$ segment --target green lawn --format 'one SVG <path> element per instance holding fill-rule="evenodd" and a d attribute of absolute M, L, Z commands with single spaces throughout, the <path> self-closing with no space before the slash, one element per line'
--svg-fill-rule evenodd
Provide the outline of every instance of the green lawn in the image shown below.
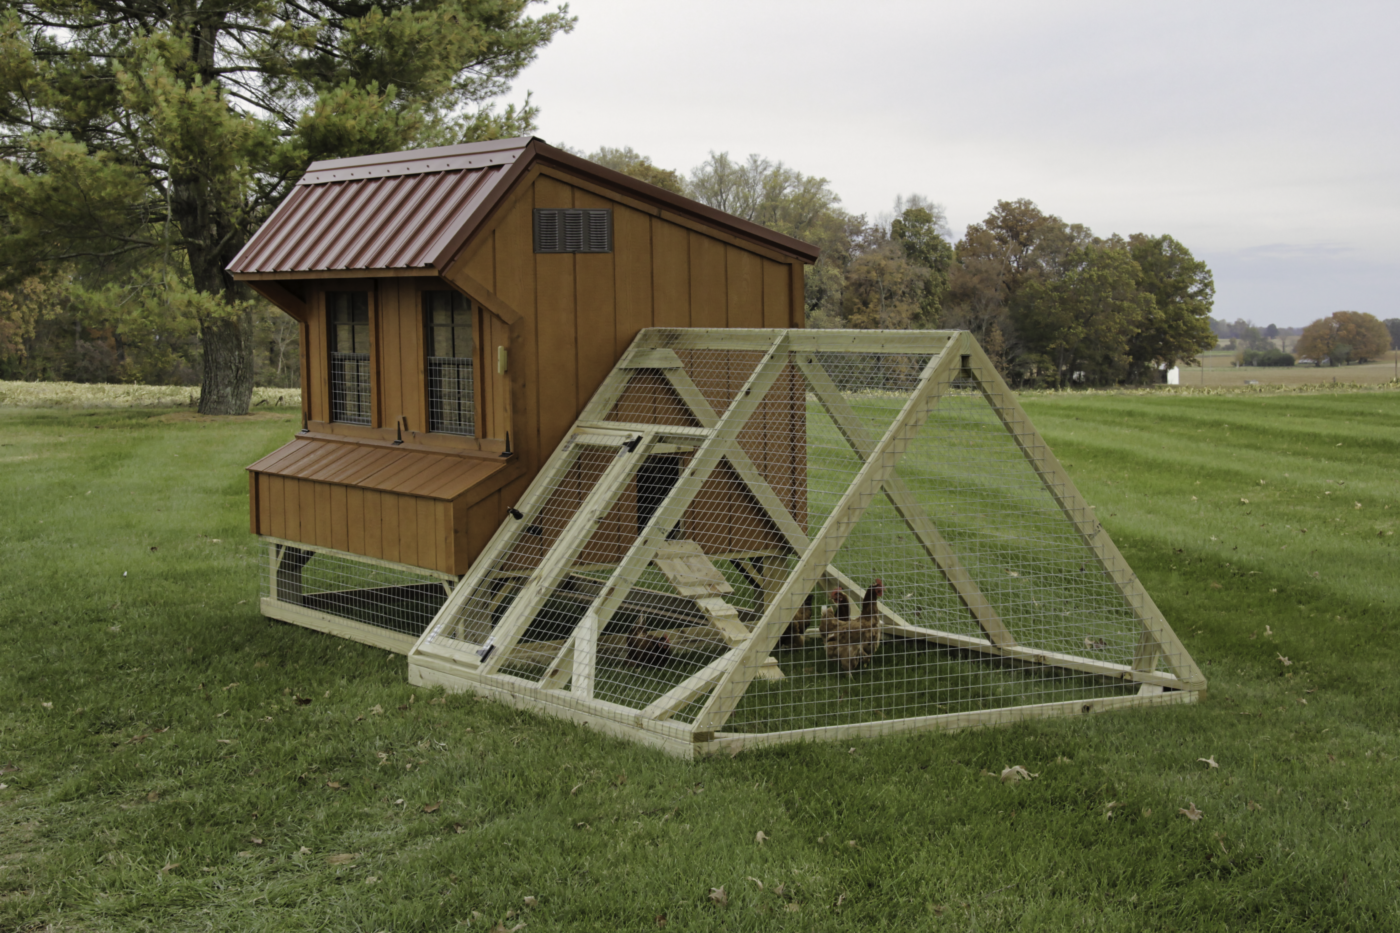
<path fill-rule="evenodd" d="M 1400 704 L 1394 688 L 1400 615 L 1400 392 L 1265 397 L 1036 396 L 1025 404 L 1212 683 L 1204 703 L 962 733 L 791 747 L 690 764 L 471 697 L 438 695 L 406 684 L 403 658 L 260 618 L 242 468 L 296 429 L 293 413 L 214 421 L 158 410 L 0 411 L 0 784 L 0 930 L 512 930 L 645 930 L 666 929 L 1371 930 L 1400 928 Z M 1005 785 L 994 776 L 1016 764 L 1039 777 Z M 723 885 L 726 905 L 706 896 Z"/>

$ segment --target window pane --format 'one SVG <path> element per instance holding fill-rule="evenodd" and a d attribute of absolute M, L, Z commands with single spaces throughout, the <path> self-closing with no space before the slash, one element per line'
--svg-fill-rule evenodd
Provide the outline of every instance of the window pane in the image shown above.
<path fill-rule="evenodd" d="M 325 296 L 330 325 L 331 347 L 330 359 L 331 419 L 336 422 L 360 424 L 370 424 L 370 377 L 368 295 L 362 292 L 327 292 Z"/>
<path fill-rule="evenodd" d="M 423 292 L 428 357 L 429 431 L 471 436 L 475 434 L 474 391 L 474 352 L 472 334 L 472 309 L 465 297 L 454 291 Z"/>

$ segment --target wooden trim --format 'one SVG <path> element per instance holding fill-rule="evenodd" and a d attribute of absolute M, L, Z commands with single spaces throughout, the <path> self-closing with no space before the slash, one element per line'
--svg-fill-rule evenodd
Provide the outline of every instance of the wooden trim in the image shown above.
<path fill-rule="evenodd" d="M 791 274 L 789 327 L 801 329 L 806 327 L 805 314 L 805 269 L 802 262 L 791 262 Z"/>
<path fill-rule="evenodd" d="M 251 289 L 299 322 L 305 323 L 309 313 L 309 309 L 307 301 L 298 297 L 276 281 L 251 281 L 247 283 Z"/>
<path fill-rule="evenodd" d="M 261 597 L 260 609 L 263 616 L 370 645 L 385 650 L 407 655 L 416 641 L 415 637 L 283 602 L 269 597 Z"/>
<path fill-rule="evenodd" d="M 483 284 L 471 276 L 463 269 L 453 270 L 444 273 L 444 280 L 456 287 L 465 295 L 472 299 L 504 321 L 508 326 L 513 326 L 522 321 L 522 316 L 510 305 Z"/>
<path fill-rule="evenodd" d="M 419 268 L 339 270 L 287 271 L 230 273 L 231 278 L 238 281 L 244 281 L 256 288 L 252 283 L 276 280 L 323 280 L 346 279 L 401 278 L 438 277 L 440 272 L 434 267 Z"/>
<path fill-rule="evenodd" d="M 544 713 L 582 725 L 607 735 L 640 743 L 684 759 L 692 759 L 694 746 L 688 731 L 661 720 L 638 725 L 633 711 L 623 707 L 614 710 L 598 701 L 584 701 L 573 697 L 571 692 L 541 688 L 516 679 L 498 676 L 486 679 L 467 670 L 426 657 L 411 655 L 408 667 L 409 683 L 418 686 L 442 686 L 451 692 L 467 692 L 508 703 L 517 708 Z M 626 710 L 626 718 L 620 710 Z"/>
<path fill-rule="evenodd" d="M 869 738 L 923 731 L 951 731 L 1047 718 L 1094 714 L 1115 710 L 1153 705 L 1191 704 L 1201 698 L 1201 694 L 1191 691 L 1173 691 L 1164 693 L 1064 701 L 1052 703 L 1008 707 L 974 712 L 945 714 L 873 723 L 855 723 L 770 733 L 741 734 L 735 733 L 718 733 L 710 741 L 696 741 L 694 752 L 699 755 L 709 755 L 804 741 Z"/>
<path fill-rule="evenodd" d="M 456 575 L 438 570 L 415 565 L 385 560 L 339 550 L 333 548 L 266 535 L 259 535 L 262 541 L 302 550 L 322 553 L 343 559 L 410 573 L 429 576 L 454 583 L 459 579 Z"/>

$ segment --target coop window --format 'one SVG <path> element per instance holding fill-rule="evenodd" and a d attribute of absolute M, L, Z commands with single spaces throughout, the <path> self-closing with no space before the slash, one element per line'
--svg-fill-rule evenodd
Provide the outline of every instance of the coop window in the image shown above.
<path fill-rule="evenodd" d="M 474 356 L 473 327 L 470 301 L 453 291 L 429 291 L 423 293 L 426 330 L 429 414 L 429 431 L 471 436 L 475 433 Z"/>
<path fill-rule="evenodd" d="M 331 420 L 337 422 L 369 425 L 371 418 L 370 337 L 369 335 L 368 292 L 327 292 L 325 297 L 330 325 Z"/>
<path fill-rule="evenodd" d="M 613 247 L 612 209 L 535 209 L 534 214 L 534 244 L 536 253 L 610 253 Z"/>

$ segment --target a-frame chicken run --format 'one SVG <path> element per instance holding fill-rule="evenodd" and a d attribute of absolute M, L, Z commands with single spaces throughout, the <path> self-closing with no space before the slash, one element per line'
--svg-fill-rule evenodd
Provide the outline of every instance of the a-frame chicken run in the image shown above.
<path fill-rule="evenodd" d="M 638 336 L 408 656 L 411 681 L 492 695 L 687 756 L 775 742 L 952 728 L 1153 703 L 1191 702 L 1206 689 L 1203 676 L 975 341 L 963 332 L 647 329 Z"/>

